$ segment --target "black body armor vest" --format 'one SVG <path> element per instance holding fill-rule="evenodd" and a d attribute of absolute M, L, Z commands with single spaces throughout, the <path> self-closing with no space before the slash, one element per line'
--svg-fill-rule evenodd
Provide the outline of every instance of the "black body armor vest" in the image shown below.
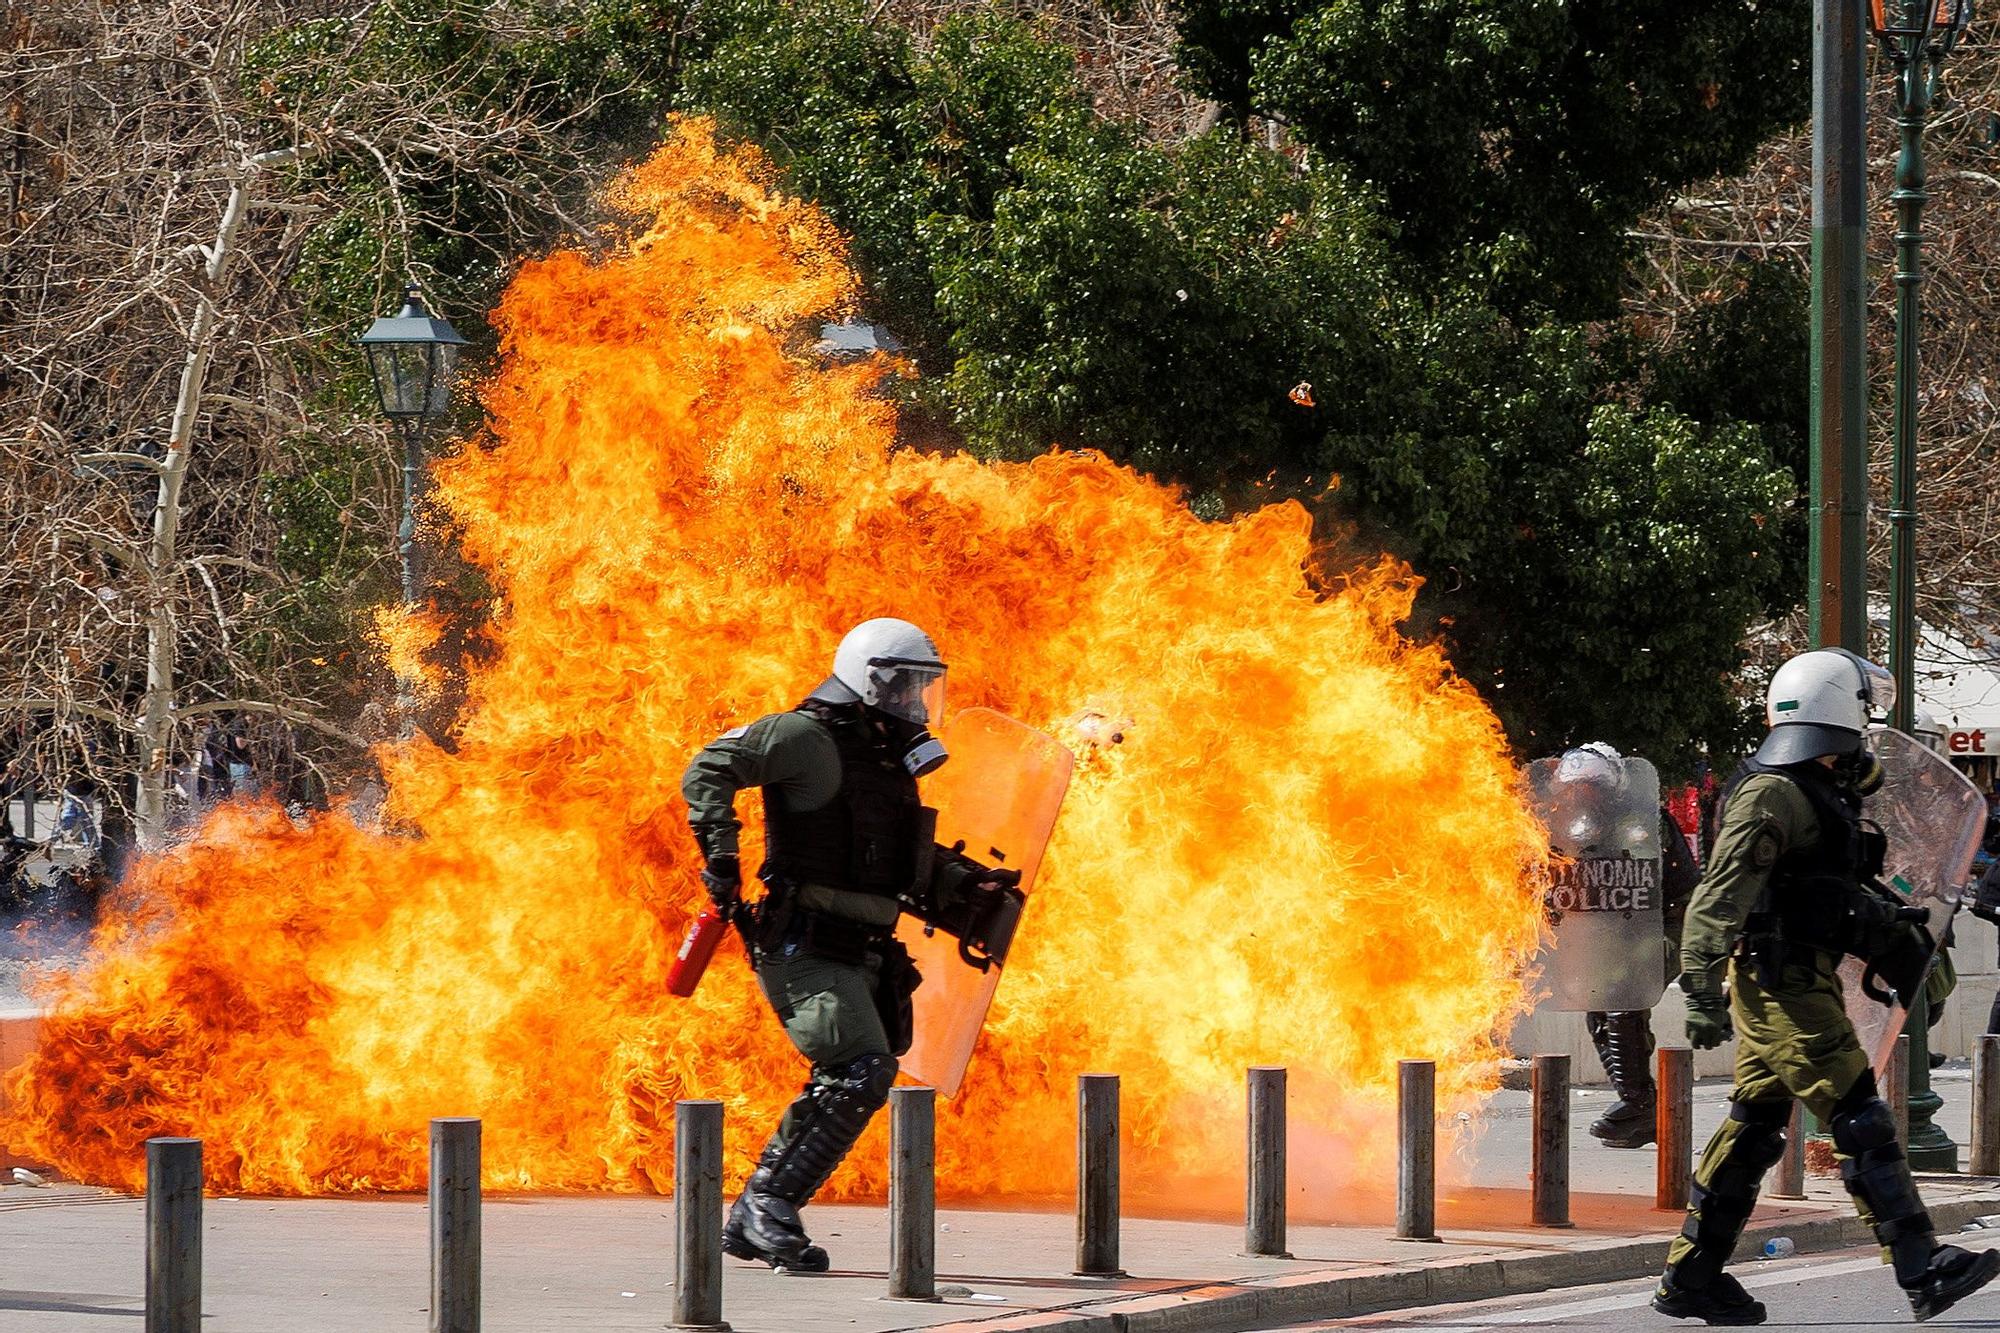
<path fill-rule="evenodd" d="M 1748 777 L 1760 773 L 1779 773 L 1793 782 L 1808 800 L 1817 819 L 1820 837 L 1811 847 L 1786 849 L 1772 868 L 1765 896 L 1746 923 L 1746 939 L 1755 953 L 1768 954 L 1771 945 L 1800 946 L 1837 955 L 1850 951 L 1854 942 L 1850 919 L 1864 882 L 1881 873 L 1885 846 L 1882 834 L 1860 818 L 1861 797 L 1818 763 L 1777 766 L 1746 760 L 1723 797 L 1725 802 Z"/>
<path fill-rule="evenodd" d="M 810 883 L 893 898 L 914 888 L 919 866 L 919 851 L 929 848 L 925 820 L 916 779 L 908 773 L 895 749 L 881 744 L 864 719 L 850 710 L 809 701 L 797 709 L 825 727 L 833 738 L 841 765 L 840 787 L 834 799 L 816 810 L 793 810 L 778 790 L 765 788 L 767 871 L 798 883 Z"/>

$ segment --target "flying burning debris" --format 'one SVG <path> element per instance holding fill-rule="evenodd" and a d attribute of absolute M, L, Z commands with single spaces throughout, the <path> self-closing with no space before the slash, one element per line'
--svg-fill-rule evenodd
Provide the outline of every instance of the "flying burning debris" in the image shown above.
<path fill-rule="evenodd" d="M 1399 637 L 1415 582 L 1389 559 L 1314 590 L 1307 515 L 1287 503 L 1220 524 L 1196 520 L 1173 491 L 1088 453 L 1004 465 L 900 451 L 869 365 L 825 366 L 796 354 L 813 318 L 840 311 L 855 293 L 839 238 L 816 209 L 775 193 L 761 157 L 717 150 L 707 124 L 690 120 L 612 192 L 635 229 L 615 254 L 560 253 L 524 267 L 497 311 L 504 362 L 483 391 L 489 434 L 438 467 L 439 495 L 497 590 L 489 656 L 474 668 L 455 752 L 419 740 L 383 746 L 386 833 L 333 813 L 300 828 L 269 804 L 223 808 L 187 843 L 135 871 L 89 965 L 56 985 L 38 1050 L 13 1082 L 8 1142 L 87 1181 L 137 1186 L 148 1135 L 202 1136 L 213 1188 L 289 1194 L 421 1187 L 429 1116 L 483 1116 L 488 1187 L 650 1189 L 669 1185 L 673 1100 L 693 1095 L 727 1102 L 735 1173 L 804 1075 L 732 944 L 691 1001 L 665 995 L 664 972 L 701 894 L 677 783 L 689 754 L 725 726 L 795 702 L 820 679 L 842 630 L 866 616 L 901 615 L 931 628 L 952 663 L 953 704 L 991 706 L 1072 741 L 1080 768 L 967 1087 L 939 1124 L 941 1186 L 947 1194 L 1054 1194 L 1072 1178 L 1073 1075 L 1097 1068 L 1126 1074 L 1127 1175 L 1140 1189 L 1241 1153 L 1233 1109 L 1246 1064 L 1289 1064 L 1294 1118 L 1322 1127 L 1381 1118 L 1399 1057 L 1435 1057 L 1446 1101 L 1474 1096 L 1489 1080 L 1495 1037 L 1525 1005 L 1520 971 L 1536 945 L 1542 833 L 1524 810 L 1494 717 L 1436 650 Z M 829 1193 L 879 1191 L 883 1154 L 863 1147 Z M 1088 744 L 1062 719 L 1118 718 L 1122 744 Z M 429 641 L 417 625 L 389 643 Z"/>

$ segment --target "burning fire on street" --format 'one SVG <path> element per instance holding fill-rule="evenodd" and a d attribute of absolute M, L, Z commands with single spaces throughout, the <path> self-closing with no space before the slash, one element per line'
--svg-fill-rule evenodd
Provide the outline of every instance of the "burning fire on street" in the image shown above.
<path fill-rule="evenodd" d="M 437 468 L 438 496 L 498 594 L 451 753 L 420 739 L 379 749 L 389 792 L 380 830 L 335 812 L 298 824 L 270 804 L 223 807 L 181 845 L 135 870 L 82 968 L 49 983 L 39 1048 L 13 1078 L 0 1139 L 84 1181 L 138 1188 L 149 1135 L 202 1137 L 211 1189 L 288 1195 L 421 1188 L 430 1116 L 482 1116 L 489 1189 L 667 1190 L 676 1097 L 724 1101 L 732 1188 L 805 1074 L 732 941 L 691 1000 L 668 996 L 663 977 L 702 892 L 677 782 L 690 754 L 724 728 L 794 703 L 823 677 L 841 632 L 866 616 L 901 615 L 930 629 L 951 662 L 952 707 L 989 706 L 1057 736 L 1079 753 L 1076 777 L 964 1091 L 939 1109 L 939 1190 L 956 1198 L 1060 1195 L 1074 1173 L 1074 1076 L 1092 1069 L 1123 1074 L 1127 1181 L 1139 1194 L 1240 1162 L 1244 1066 L 1288 1065 L 1296 1151 L 1313 1141 L 1334 1177 L 1375 1178 L 1388 1158 L 1397 1058 L 1435 1058 L 1442 1105 L 1465 1106 L 1494 1082 L 1497 1039 L 1529 1002 L 1544 836 L 1524 806 L 1496 719 L 1435 648 L 1402 637 L 1416 581 L 1389 558 L 1314 582 L 1308 515 L 1284 503 L 1221 524 L 1197 520 L 1174 491 L 1089 453 L 1002 464 L 897 449 L 877 366 L 823 366 L 804 353 L 805 328 L 856 296 L 840 238 L 816 209 L 776 193 L 759 156 L 718 150 L 705 123 L 689 122 L 611 192 L 632 234 L 604 256 L 567 250 L 522 267 L 497 312 L 504 356 L 482 391 L 487 433 Z M 826 1196 L 874 1195 L 885 1186 L 880 1122 Z"/>

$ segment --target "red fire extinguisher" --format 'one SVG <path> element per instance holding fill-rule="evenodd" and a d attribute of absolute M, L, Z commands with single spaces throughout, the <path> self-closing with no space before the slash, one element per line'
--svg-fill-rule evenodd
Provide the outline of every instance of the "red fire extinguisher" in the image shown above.
<path fill-rule="evenodd" d="M 668 976 L 667 984 L 670 995 L 685 998 L 691 996 L 697 987 L 727 929 L 728 923 L 720 910 L 712 906 L 702 910 L 690 925 Z"/>

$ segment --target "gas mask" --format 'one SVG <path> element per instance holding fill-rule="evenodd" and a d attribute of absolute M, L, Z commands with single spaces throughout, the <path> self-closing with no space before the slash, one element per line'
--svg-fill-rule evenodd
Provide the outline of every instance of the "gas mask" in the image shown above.
<path fill-rule="evenodd" d="M 1835 759 L 1833 770 L 1838 780 L 1861 797 L 1871 796 L 1881 789 L 1886 779 L 1885 770 L 1873 752 L 1864 747 Z"/>
<path fill-rule="evenodd" d="M 945 746 L 922 724 L 875 709 L 872 713 L 879 733 L 887 746 L 898 750 L 901 763 L 913 778 L 921 778 L 937 770 L 949 757 Z"/>

